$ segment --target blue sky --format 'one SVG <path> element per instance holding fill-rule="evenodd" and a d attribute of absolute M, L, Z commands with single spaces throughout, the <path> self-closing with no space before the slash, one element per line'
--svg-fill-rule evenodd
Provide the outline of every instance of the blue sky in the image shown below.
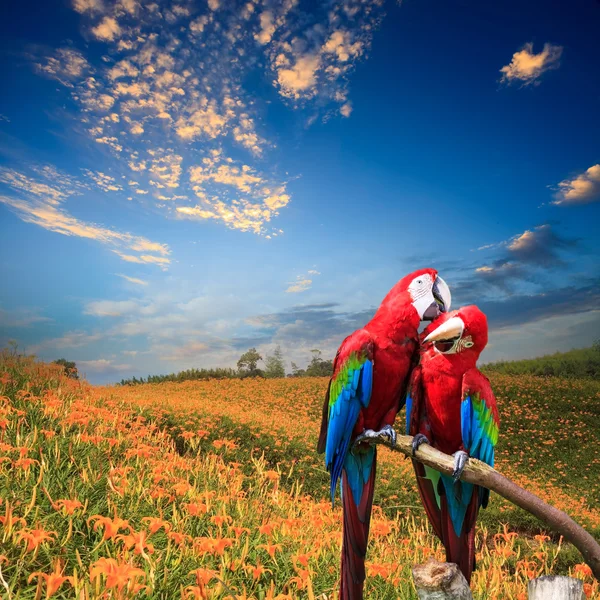
<path fill-rule="evenodd" d="M 232 365 L 250 345 L 267 355 L 279 343 L 288 362 L 306 363 L 313 347 L 331 356 L 345 335 L 366 322 L 389 288 L 406 273 L 428 265 L 437 268 L 453 290 L 455 304 L 476 303 L 488 314 L 491 335 L 483 361 L 537 355 L 591 344 L 600 334 L 598 249 L 600 185 L 600 51 L 596 37 L 600 3 L 497 3 L 405 0 L 402 4 L 351 0 L 339 2 L 187 0 L 63 0 L 0 7 L 0 69 L 5 88 L 0 101 L 0 343 L 16 340 L 21 348 L 45 359 L 74 359 L 92 383 L 203 366 Z"/>

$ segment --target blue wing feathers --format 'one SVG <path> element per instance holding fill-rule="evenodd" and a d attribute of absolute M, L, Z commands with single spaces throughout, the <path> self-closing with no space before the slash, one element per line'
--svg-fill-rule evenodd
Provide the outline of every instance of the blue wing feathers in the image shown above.
<path fill-rule="evenodd" d="M 412 410 L 413 400 L 409 393 L 407 394 L 405 407 L 406 405 L 406 434 L 409 435 L 410 431 L 410 423 Z"/>
<path fill-rule="evenodd" d="M 371 395 L 373 375 L 373 364 L 371 360 L 366 360 L 359 368 L 349 369 L 345 376 L 345 380 L 341 381 L 343 386 L 338 396 L 330 407 L 325 456 L 327 467 L 331 474 L 331 481 L 330 490 L 332 503 L 334 502 L 336 486 L 342 472 L 342 468 L 346 468 L 349 484 L 355 500 L 358 506 L 362 493 L 362 489 L 369 477 L 373 459 L 369 452 L 356 454 L 349 452 L 351 437 L 361 409 L 368 406 Z"/>
<path fill-rule="evenodd" d="M 471 396 L 467 395 L 461 404 L 461 433 L 464 446 L 470 456 L 478 459 L 494 467 L 495 452 L 494 443 L 491 436 L 493 424 L 493 416 L 490 407 L 485 404 L 481 410 L 474 410 L 473 403 Z M 466 510 L 473 490 L 473 486 L 460 481 L 462 499 L 458 506 L 451 508 L 452 524 L 459 535 L 464 518 L 464 513 L 462 509 Z M 489 490 L 479 487 L 479 502 L 480 506 L 486 507 L 489 499 Z"/>

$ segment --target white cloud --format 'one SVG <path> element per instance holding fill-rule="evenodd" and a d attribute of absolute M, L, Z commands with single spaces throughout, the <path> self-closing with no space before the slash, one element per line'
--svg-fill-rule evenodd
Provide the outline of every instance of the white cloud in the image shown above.
<path fill-rule="evenodd" d="M 25 222 L 34 224 L 59 234 L 90 239 L 115 248 L 113 251 L 129 262 L 153 263 L 166 267 L 170 262 L 169 256 L 170 250 L 167 245 L 151 241 L 143 237 L 122 232 L 78 219 L 59 206 L 67 197 L 75 192 L 68 177 L 62 182 L 60 173 L 49 167 L 37 171 L 48 181 L 58 182 L 61 188 L 53 187 L 13 170 L 6 169 L 0 170 L 0 180 L 31 199 L 28 200 L 12 196 L 0 195 L 0 202 L 11 208 L 16 215 Z M 100 187 L 104 186 L 108 189 L 115 186 L 113 178 L 104 174 L 87 171 Z M 125 254 L 125 250 L 143 253 L 138 256 Z"/>
<path fill-rule="evenodd" d="M 41 174 L 45 177 L 47 183 L 35 179 L 13 169 L 4 168 L 0 168 L 0 183 L 3 183 L 15 190 L 26 194 L 31 197 L 37 198 L 51 205 L 58 205 L 70 196 L 79 193 L 77 185 L 69 176 L 59 173 L 53 170 L 47 171 L 41 170 Z"/>
<path fill-rule="evenodd" d="M 106 359 L 97 359 L 95 360 L 77 360 L 76 364 L 79 372 L 85 374 L 86 371 L 92 371 L 96 373 L 105 373 L 126 371 L 131 370 L 131 365 L 116 363 L 112 360 Z"/>
<path fill-rule="evenodd" d="M 103 12 L 104 6 L 101 0 L 73 0 L 73 7 L 75 11 L 81 13 L 92 12 Z"/>
<path fill-rule="evenodd" d="M 235 163 L 232 159 L 224 158 L 220 151 L 215 151 L 203 159 L 203 164 L 190 168 L 190 181 L 193 191 L 201 202 L 195 206 L 177 206 L 176 211 L 182 217 L 201 220 L 213 219 L 224 223 L 231 228 L 261 234 L 265 234 L 265 226 L 279 210 L 287 205 L 291 199 L 287 193 L 285 184 L 274 184 L 248 165 Z"/>
<path fill-rule="evenodd" d="M 117 183 L 114 177 L 105 174 L 101 172 L 94 172 L 90 170 L 84 169 L 84 173 L 91 179 L 93 180 L 100 189 L 106 192 L 111 192 L 122 191 L 123 189 L 121 185 Z"/>
<path fill-rule="evenodd" d="M 279 63 L 282 67 L 278 69 L 277 81 L 282 95 L 296 99 L 311 97 L 316 93 L 317 77 L 317 72 L 321 65 L 321 60 L 319 55 L 308 55 L 298 57 L 292 65 L 283 55 Z"/>
<path fill-rule="evenodd" d="M 129 282 L 138 285 L 148 286 L 148 282 L 144 280 L 137 278 L 125 275 L 126 274 L 116 274 L 117 276 L 122 278 Z"/>
<path fill-rule="evenodd" d="M 349 117 L 351 115 L 352 111 L 352 104 L 348 102 L 346 104 L 342 105 L 340 109 L 340 113 L 345 117 Z"/>
<path fill-rule="evenodd" d="M 314 269 L 310 269 L 306 275 L 302 274 L 296 276 L 296 281 L 289 282 L 289 287 L 284 291 L 287 293 L 300 293 L 306 291 L 311 288 L 313 281 L 312 277 L 320 275 L 320 272 Z"/>
<path fill-rule="evenodd" d="M 103 339 L 104 335 L 99 333 L 92 334 L 76 331 L 66 333 L 60 337 L 43 340 L 36 344 L 27 347 L 25 351 L 29 354 L 38 354 L 41 352 L 49 350 L 50 351 L 82 347 Z"/>
<path fill-rule="evenodd" d="M 563 47 L 546 43 L 542 51 L 536 55 L 533 51 L 533 43 L 527 43 L 522 49 L 514 53 L 511 62 L 500 70 L 502 74 L 501 82 L 508 83 L 515 81 L 519 81 L 526 85 L 537 83 L 540 77 L 545 71 L 558 68 L 560 64 L 560 59 Z"/>
<path fill-rule="evenodd" d="M 97 39 L 104 41 L 112 41 L 120 35 L 121 29 L 115 18 L 106 16 L 97 27 L 92 28 L 92 32 Z"/>
<path fill-rule="evenodd" d="M 57 80 L 67 87 L 73 87 L 73 83 L 83 77 L 90 69 L 90 65 L 84 56 L 77 50 L 70 48 L 63 48 L 56 50 L 55 55 L 46 57 L 40 62 L 35 64 L 37 71 L 46 76 Z"/>
<path fill-rule="evenodd" d="M 0 327 L 7 328 L 24 328 L 29 327 L 35 323 L 52 321 L 52 319 L 38 314 L 38 312 L 30 309 L 20 308 L 13 310 L 7 310 L 0 307 Z"/>
<path fill-rule="evenodd" d="M 585 204 L 600 200 L 600 164 L 596 164 L 589 168 L 584 172 L 571 179 L 564 180 L 558 184 L 558 190 L 555 195 L 554 205 L 566 205 Z"/>

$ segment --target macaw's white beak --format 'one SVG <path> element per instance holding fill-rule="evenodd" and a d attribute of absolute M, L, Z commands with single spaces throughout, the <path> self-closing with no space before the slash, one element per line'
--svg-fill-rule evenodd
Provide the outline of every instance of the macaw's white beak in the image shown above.
<path fill-rule="evenodd" d="M 465 327 L 464 323 L 460 317 L 456 316 L 449 319 L 429 334 L 424 340 L 425 343 L 432 342 L 453 340 L 461 337 Z"/>
<path fill-rule="evenodd" d="M 431 303 L 423 314 L 423 320 L 433 320 L 442 314 L 448 312 L 451 306 L 451 295 L 449 287 L 443 279 L 438 275 L 435 280 L 431 292 Z"/>
<path fill-rule="evenodd" d="M 433 293 L 434 297 L 440 306 L 441 312 L 449 312 L 451 308 L 451 293 L 449 288 L 446 282 L 438 275 L 434 283 L 433 289 Z"/>

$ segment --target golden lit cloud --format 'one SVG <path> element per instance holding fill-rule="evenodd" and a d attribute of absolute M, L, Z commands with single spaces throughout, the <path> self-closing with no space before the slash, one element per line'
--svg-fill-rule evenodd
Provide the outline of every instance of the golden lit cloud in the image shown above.
<path fill-rule="evenodd" d="M 554 205 L 566 205 L 585 204 L 600 200 L 600 164 L 596 164 L 589 168 L 584 172 L 571 179 L 564 180 L 558 184 L 558 190 L 555 195 Z"/>
<path fill-rule="evenodd" d="M 98 40 L 108 41 L 112 41 L 121 34 L 121 29 L 115 18 L 106 16 L 96 27 L 92 28 L 92 32 Z"/>
<path fill-rule="evenodd" d="M 129 282 L 138 285 L 148 286 L 148 282 L 138 278 L 132 277 L 122 274 L 117 274 L 117 276 L 122 278 Z"/>
<path fill-rule="evenodd" d="M 514 53 L 511 62 L 507 65 L 501 68 L 502 77 L 501 81 L 505 83 L 510 83 L 514 81 L 520 81 L 523 85 L 527 85 L 538 82 L 539 78 L 545 71 L 558 68 L 563 47 L 546 43 L 542 51 L 536 55 L 533 51 L 533 43 L 527 43 L 522 49 Z"/>

